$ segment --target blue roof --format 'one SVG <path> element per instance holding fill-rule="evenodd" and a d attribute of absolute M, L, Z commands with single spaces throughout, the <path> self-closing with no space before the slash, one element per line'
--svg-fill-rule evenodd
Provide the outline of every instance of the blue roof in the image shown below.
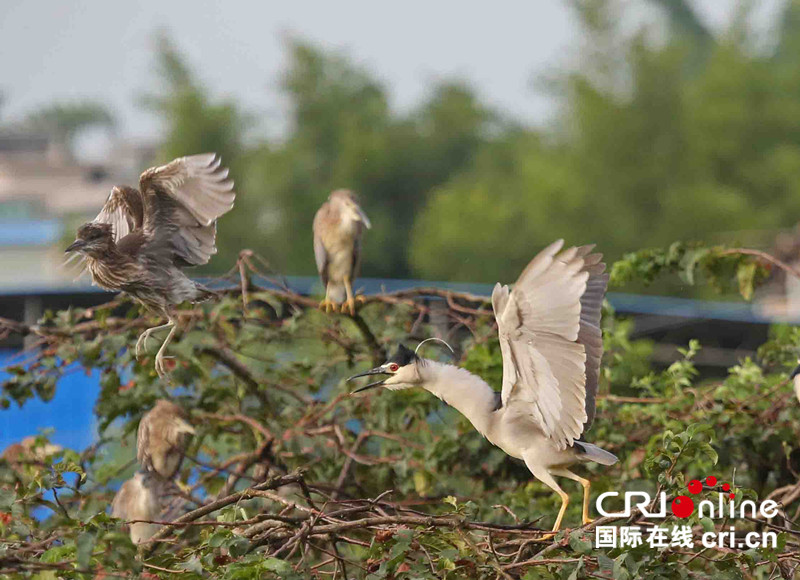
<path fill-rule="evenodd" d="M 48 246 L 54 244 L 60 239 L 62 232 L 62 224 L 57 220 L 0 220 L 0 246 L 8 247 L 33 246 Z"/>

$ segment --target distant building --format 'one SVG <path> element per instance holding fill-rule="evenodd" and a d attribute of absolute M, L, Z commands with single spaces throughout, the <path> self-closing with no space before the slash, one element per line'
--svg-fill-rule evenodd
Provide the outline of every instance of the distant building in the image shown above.
<path fill-rule="evenodd" d="M 0 132 L 0 290 L 25 290 L 63 287 L 72 283 L 76 272 L 63 267 L 64 257 L 63 250 L 78 224 L 93 218 L 97 214 L 112 186 L 117 183 L 135 183 L 141 169 L 153 155 L 154 147 L 121 146 L 112 157 L 116 160 L 114 165 L 82 164 L 74 160 L 67 150 L 45 135 L 7 132 Z"/>

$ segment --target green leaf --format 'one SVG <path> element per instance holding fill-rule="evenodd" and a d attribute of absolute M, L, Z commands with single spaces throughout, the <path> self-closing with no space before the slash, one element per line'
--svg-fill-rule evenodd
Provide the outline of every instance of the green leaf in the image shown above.
<path fill-rule="evenodd" d="M 272 557 L 269 557 L 264 562 L 264 566 L 266 570 L 273 572 L 279 575 L 279 577 L 284 578 L 295 577 L 294 569 L 290 563 L 284 560 Z"/>
<path fill-rule="evenodd" d="M 83 532 L 76 538 L 76 559 L 79 567 L 85 569 L 89 568 L 93 551 L 96 541 L 96 535 L 92 532 Z"/>
<path fill-rule="evenodd" d="M 12 491 L 10 489 L 0 488 L 0 510 L 6 510 L 10 508 L 14 502 L 16 498 L 16 494 Z"/>
<path fill-rule="evenodd" d="M 198 556 L 193 556 L 187 561 L 179 564 L 179 568 L 192 572 L 194 572 L 198 574 L 202 574 L 204 570 L 202 563 Z"/>
<path fill-rule="evenodd" d="M 754 262 L 750 262 L 748 263 L 740 264 L 737 270 L 737 276 L 739 291 L 743 298 L 748 301 L 752 299 L 755 289 L 755 282 L 758 269 L 758 265 Z"/>
<path fill-rule="evenodd" d="M 446 496 L 443 500 L 443 502 L 449 505 L 450 505 L 456 510 L 458 509 L 458 505 L 457 498 L 453 496 Z"/>
<path fill-rule="evenodd" d="M 569 539 L 569 544 L 572 549 L 580 554 L 589 555 L 592 551 L 592 542 L 585 538 L 585 533 L 581 531 L 575 531 L 570 534 Z"/>

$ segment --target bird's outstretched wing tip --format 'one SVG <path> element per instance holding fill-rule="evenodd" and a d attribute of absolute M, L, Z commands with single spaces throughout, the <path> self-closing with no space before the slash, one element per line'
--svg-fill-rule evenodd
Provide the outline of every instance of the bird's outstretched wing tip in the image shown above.
<path fill-rule="evenodd" d="M 185 160 L 194 163 L 205 166 L 209 166 L 218 161 L 222 162 L 221 159 L 216 152 L 205 152 L 207 153 L 202 153 L 184 157 Z"/>

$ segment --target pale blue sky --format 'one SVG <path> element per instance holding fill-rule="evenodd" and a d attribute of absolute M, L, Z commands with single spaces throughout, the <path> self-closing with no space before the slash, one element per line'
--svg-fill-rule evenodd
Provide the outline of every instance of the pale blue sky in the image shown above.
<path fill-rule="evenodd" d="M 579 30 L 566 0 L 510 0 L 491 2 L 468 2 L 453 0 L 407 0 L 401 4 L 368 0 L 315 1 L 309 0 L 244 2 L 239 0 L 77 0 L 2 0 L 0 6 L 0 88 L 7 96 L 2 118 L 14 119 L 36 106 L 56 100 L 92 98 L 109 103 L 119 115 L 123 135 L 149 139 L 158 135 L 158 122 L 136 105 L 136 96 L 154 87 L 153 34 L 160 28 L 167 29 L 206 84 L 218 94 L 234 96 L 261 119 L 263 131 L 278 132 L 284 108 L 278 93 L 278 76 L 286 60 L 281 38 L 290 33 L 330 48 L 342 50 L 373 71 L 391 87 L 397 108 L 409 107 L 424 94 L 432 79 L 455 76 L 469 79 L 488 102 L 503 111 L 533 122 L 543 122 L 552 110 L 546 93 L 532 81 L 574 60 Z M 708 22 L 719 28 L 729 19 L 737 0 L 696 0 L 697 5 Z M 646 14 L 652 8 L 643 0 L 626 0 L 632 13 Z M 769 12 L 782 0 L 755 0 Z"/>

